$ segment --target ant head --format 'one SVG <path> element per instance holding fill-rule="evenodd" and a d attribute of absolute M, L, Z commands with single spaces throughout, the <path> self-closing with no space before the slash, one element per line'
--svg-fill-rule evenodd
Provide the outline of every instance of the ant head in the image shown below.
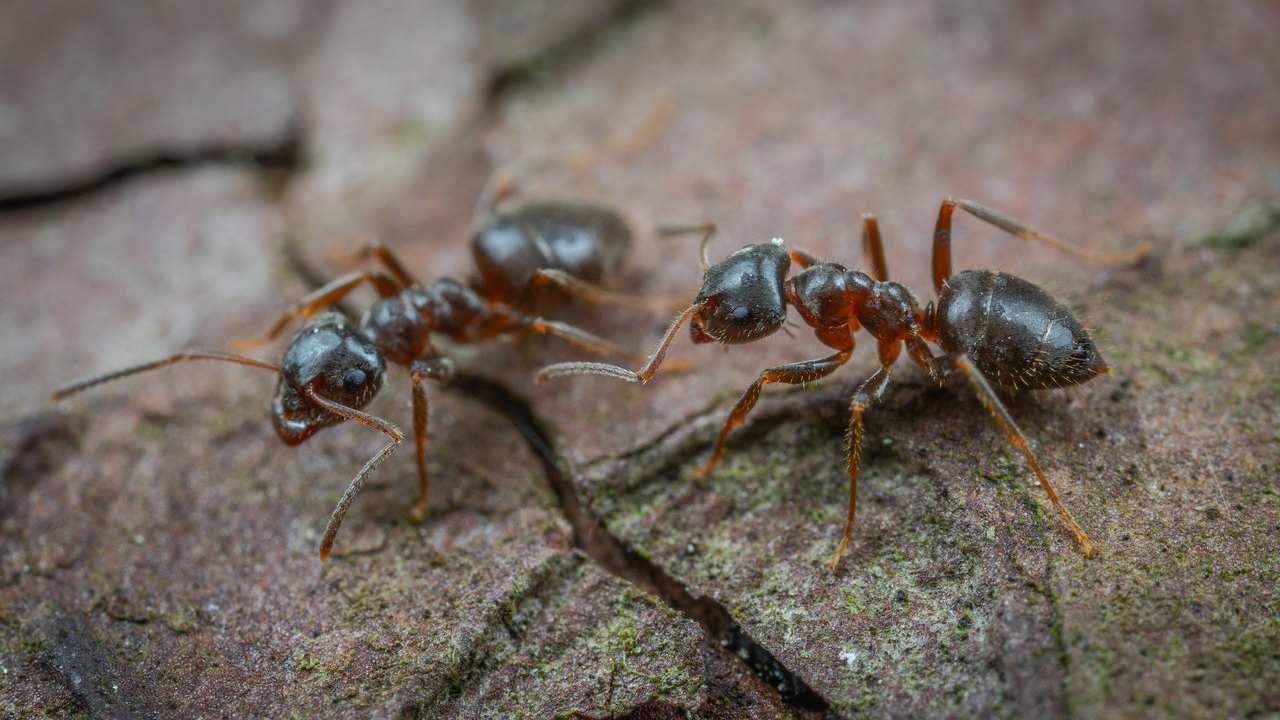
<path fill-rule="evenodd" d="M 286 444 L 295 445 L 304 441 L 323 428 L 340 423 L 344 417 L 322 407 L 307 395 L 313 393 L 324 399 L 357 410 L 368 404 L 381 388 L 385 379 L 385 361 L 372 343 L 350 326 L 345 318 L 336 313 L 326 313 L 319 316 L 295 336 L 285 353 L 281 366 L 281 375 L 272 404 L 273 423 L 279 436 Z"/>
<path fill-rule="evenodd" d="M 746 246 L 705 271 L 702 287 L 695 301 L 701 306 L 690 322 L 691 335 L 695 342 L 747 343 L 769 335 L 779 329 L 786 319 L 784 281 L 790 266 L 790 258 L 781 238 L 771 242 Z"/>

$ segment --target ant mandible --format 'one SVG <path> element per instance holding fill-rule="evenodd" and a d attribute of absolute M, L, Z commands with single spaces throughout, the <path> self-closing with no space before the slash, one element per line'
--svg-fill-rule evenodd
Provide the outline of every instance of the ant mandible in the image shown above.
<path fill-rule="evenodd" d="M 905 345 L 909 358 L 941 384 L 944 371 L 926 343 L 936 343 L 950 362 L 967 376 L 993 420 L 1022 454 L 1086 556 L 1094 555 L 1096 548 L 1065 507 L 1042 470 L 1027 439 L 992 388 L 992 383 L 1011 389 L 1058 388 L 1082 383 L 1110 371 L 1085 329 L 1077 321 L 1069 309 L 1033 283 L 1008 274 L 986 270 L 968 270 L 952 275 L 951 252 L 952 215 L 957 207 L 1021 239 L 1044 242 L 1063 251 L 1096 262 L 1123 263 L 1145 256 L 1147 247 L 1121 255 L 1096 255 L 1081 251 L 991 209 L 966 200 L 943 200 L 936 223 L 932 254 L 933 283 L 939 299 L 922 310 L 908 288 L 890 280 L 876 217 L 864 215 L 863 248 L 875 277 L 785 246 L 781 239 L 743 247 L 715 265 L 709 263 L 706 250 L 715 228 L 707 225 L 702 244 L 703 285 L 693 303 L 679 313 L 654 352 L 638 371 L 598 362 L 556 363 L 540 370 L 538 380 L 578 374 L 595 374 L 642 384 L 653 378 L 678 330 L 688 321 L 694 343 L 744 344 L 777 332 L 786 319 L 787 305 L 793 306 L 823 344 L 836 351 L 827 357 L 768 368 L 747 388 L 724 424 L 710 459 L 693 474 L 696 479 L 710 474 L 722 456 L 729 433 L 744 422 L 767 383 L 806 384 L 829 375 L 849 360 L 855 348 L 853 332 L 864 327 L 877 341 L 881 366 L 852 393 L 846 452 L 850 491 L 846 525 L 828 568 L 835 570 L 852 537 L 865 412 L 885 392 L 894 363 Z M 803 270 L 788 280 L 787 275 L 793 262 Z"/>
<path fill-rule="evenodd" d="M 595 204 L 555 201 L 534 201 L 503 208 L 515 189 L 510 178 L 501 177 L 484 192 L 470 246 L 480 276 L 469 286 L 445 277 L 423 286 L 387 247 L 369 242 L 357 255 L 377 259 L 386 269 L 350 273 L 318 288 L 287 309 L 262 339 L 234 344 L 244 351 L 277 339 L 294 319 L 309 321 L 292 338 L 279 365 L 226 353 L 186 352 L 64 385 L 52 394 L 53 402 L 109 381 L 186 361 L 222 361 L 271 370 L 280 376 L 270 409 L 278 437 L 290 447 L 304 442 L 320 430 L 350 419 L 388 436 L 388 441 L 355 475 L 330 516 L 320 547 L 320 559 L 327 559 L 347 510 L 370 473 L 392 453 L 405 436 L 393 423 L 361 411 L 384 386 L 387 361 L 407 367 L 410 373 L 419 494 L 409 516 L 417 521 L 426 515 L 429 483 L 426 461 L 428 406 L 425 380 L 446 381 L 454 374 L 454 363 L 433 349 L 432 334 L 460 343 L 476 343 L 507 335 L 546 334 L 593 353 L 644 358 L 567 323 L 545 319 L 526 312 L 543 288 L 551 287 L 588 301 L 645 309 L 670 308 L 670 302 L 612 292 L 596 284 L 616 276 L 632 241 L 631 227 L 618 212 Z M 325 310 L 366 282 L 380 295 L 356 328 L 343 314 Z"/>

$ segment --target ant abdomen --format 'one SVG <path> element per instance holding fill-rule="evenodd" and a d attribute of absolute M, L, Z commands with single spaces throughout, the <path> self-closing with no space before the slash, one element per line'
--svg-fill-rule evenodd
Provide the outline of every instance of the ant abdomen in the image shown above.
<path fill-rule="evenodd" d="M 950 355 L 967 355 L 982 373 L 998 384 L 1010 388 L 1041 389 L 1080 384 L 1108 371 L 1107 367 L 1092 340 L 1069 309 L 1036 285 L 1015 276 L 984 270 L 967 270 L 948 278 L 939 299 L 935 320 L 939 345 Z"/>
<path fill-rule="evenodd" d="M 528 203 L 496 215 L 477 232 L 472 241 L 472 251 L 485 291 L 494 299 L 513 305 L 525 300 L 523 293 L 536 272 L 541 269 L 560 270 L 578 279 L 598 284 L 618 275 L 632 243 L 631 228 L 620 214 L 608 208 L 582 203 L 548 201 Z"/>

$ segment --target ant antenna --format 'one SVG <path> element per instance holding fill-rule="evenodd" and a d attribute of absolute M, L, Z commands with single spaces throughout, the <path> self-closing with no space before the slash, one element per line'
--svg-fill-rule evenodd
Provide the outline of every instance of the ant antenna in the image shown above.
<path fill-rule="evenodd" d="M 220 353 L 198 352 L 189 352 L 176 354 L 154 361 L 120 369 L 74 382 L 57 389 L 51 394 L 51 400 L 56 402 L 95 386 L 114 380 L 186 361 L 221 361 L 272 370 L 278 374 L 282 371 L 279 366 L 243 356 Z"/>
<path fill-rule="evenodd" d="M 711 221 L 696 225 L 674 226 L 659 227 L 657 232 L 660 237 L 673 237 L 690 234 L 702 234 L 699 250 L 701 267 L 704 272 L 710 267 L 709 244 L 718 230 L 717 225 Z"/>
<path fill-rule="evenodd" d="M 310 385 L 303 389 L 303 394 L 311 401 L 328 411 L 383 433 L 391 440 L 366 462 L 347 487 L 332 513 L 325 530 L 320 549 L 320 558 L 323 562 L 329 557 L 336 535 L 354 498 L 359 494 L 368 475 L 389 457 L 405 436 L 394 424 L 377 417 L 322 397 Z"/>
<path fill-rule="evenodd" d="M 629 382 L 644 384 L 651 379 L 663 361 L 671 344 L 680 328 L 695 314 L 708 306 L 710 301 L 690 305 L 678 315 L 664 335 L 657 348 L 638 372 L 607 363 L 593 362 L 568 362 L 549 365 L 539 370 L 535 377 L 535 382 L 542 383 L 549 379 L 574 375 L 591 374 L 601 375 Z"/>

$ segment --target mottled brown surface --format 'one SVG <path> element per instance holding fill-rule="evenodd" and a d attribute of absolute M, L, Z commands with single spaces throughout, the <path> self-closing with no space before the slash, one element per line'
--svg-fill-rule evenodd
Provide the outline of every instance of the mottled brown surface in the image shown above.
<path fill-rule="evenodd" d="M 654 223 L 716 220 L 716 254 L 774 236 L 857 265 L 857 217 L 879 213 L 894 276 L 928 297 L 927 251 L 936 204 L 948 193 L 977 199 L 1095 250 L 1152 242 L 1155 257 L 1137 267 L 1100 272 L 961 218 L 956 240 L 958 267 L 998 266 L 1047 285 L 1087 317 L 1116 374 L 1075 390 L 1013 399 L 1011 408 L 1102 557 L 1086 562 L 964 384 L 935 389 L 905 363 L 883 404 L 870 413 L 856 539 L 837 574 L 824 572 L 847 502 L 841 455 L 848 393 L 871 365 L 865 341 L 850 369 L 814 390 L 768 392 L 712 478 L 690 481 L 735 396 L 764 365 L 820 354 L 807 332 L 731 351 L 676 345 L 699 369 L 637 389 L 592 379 L 535 387 L 533 369 L 574 354 L 548 342 L 451 351 L 462 365 L 526 393 L 553 427 L 584 502 L 621 538 L 698 594 L 711 596 L 841 716 L 1244 717 L 1280 713 L 1279 390 L 1272 360 L 1280 346 L 1280 135 L 1272 98 L 1280 82 L 1275 6 L 1241 3 L 1019 3 L 956 8 L 940 3 L 549 3 L 512 12 L 500 3 L 254 3 L 210 10 L 22 3 L 0 10 L 0 60 L 13 71 L 0 89 L 0 186 L 22 194 L 74 183 L 158 150 L 300 142 L 308 159 L 285 179 L 214 161 L 151 173 L 63 202 L 0 214 L 0 716 L 166 716 L 785 717 L 790 708 L 679 611 L 603 571 L 583 554 L 529 450 L 504 419 L 449 391 L 432 395 L 432 517 L 417 527 L 402 520 L 415 481 L 410 452 L 400 452 L 372 478 L 325 565 L 314 554 L 328 509 L 379 438 L 355 426 L 328 430 L 297 450 L 277 443 L 264 410 L 274 380 L 252 368 L 190 366 L 104 388 L 53 410 L 43 399 L 58 382 L 191 346 L 217 349 L 257 331 L 305 286 L 282 253 L 287 241 L 329 274 L 361 238 L 383 238 L 425 276 L 468 273 L 465 235 L 476 195 L 493 167 L 525 167 L 528 190 L 619 203 L 642 231 L 624 287 L 693 295 L 699 275 L 691 244 L 652 238 Z M 654 342 L 665 318 L 566 312 L 637 348 Z M 406 380 L 398 374 L 371 410 L 407 424 Z"/>

